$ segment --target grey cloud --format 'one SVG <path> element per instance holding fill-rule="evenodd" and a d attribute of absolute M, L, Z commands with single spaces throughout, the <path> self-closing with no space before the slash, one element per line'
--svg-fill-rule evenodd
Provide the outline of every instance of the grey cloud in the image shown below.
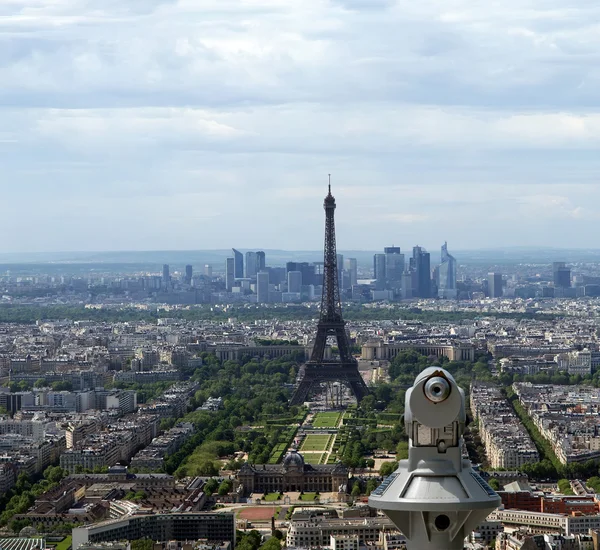
<path fill-rule="evenodd" d="M 107 1 L 81 0 L 11 0 L 0 7 L 0 120 L 0 159 L 3 169 L 0 191 L 8 205 L 27 205 L 30 223 L 9 245 L 17 249 L 80 249 L 143 248 L 275 247 L 319 248 L 321 241 L 321 197 L 327 173 L 333 172 L 339 205 L 340 239 L 368 249 L 392 232 L 404 245 L 453 241 L 457 248 L 521 243 L 524 234 L 534 244 L 567 244 L 570 234 L 551 220 L 549 208 L 568 204 L 569 224 L 592 243 L 596 228 L 586 208 L 600 199 L 596 184 L 600 138 L 597 60 L 600 38 L 591 24 L 600 16 L 600 7 L 590 0 L 524 0 L 474 4 L 469 0 L 424 0 L 417 2 L 374 0 L 249 0 Z M 473 209 L 486 211 L 486 218 L 507 228 L 500 232 L 472 231 Z M 243 230 L 230 220 L 246 220 L 247 209 L 264 209 L 274 214 L 265 221 L 256 219 Z M 4 233 L 18 220 L 10 207 L 0 226 Z M 454 222 L 439 224 L 451 203 Z M 200 214 L 208 205 L 219 214 L 209 220 Z M 148 213 L 179 212 L 167 220 Z M 427 220 L 407 216 L 412 212 L 426 212 Z"/>

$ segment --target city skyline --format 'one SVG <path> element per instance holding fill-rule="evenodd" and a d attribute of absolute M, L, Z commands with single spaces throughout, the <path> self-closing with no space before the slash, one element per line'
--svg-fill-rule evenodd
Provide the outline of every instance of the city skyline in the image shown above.
<path fill-rule="evenodd" d="M 576 237 L 578 247 L 593 247 L 597 215 L 592 206 L 600 194 L 595 181 L 599 161 L 594 151 L 600 137 L 595 89 L 598 76 L 589 66 L 599 39 L 590 26 L 600 8 L 585 1 L 569 7 L 555 0 L 479 6 L 459 1 L 409 4 L 388 0 L 205 2 L 103 2 L 100 9 L 81 1 L 11 0 L 2 10 L 2 129 L 0 136 L 5 210 L 0 231 L 11 236 L 3 251 L 116 250 L 226 248 L 235 241 L 239 247 L 320 249 L 317 206 L 329 172 L 341 207 L 338 223 L 341 249 L 367 248 L 389 232 L 432 249 L 447 239 L 455 250 L 524 245 L 569 247 Z"/>

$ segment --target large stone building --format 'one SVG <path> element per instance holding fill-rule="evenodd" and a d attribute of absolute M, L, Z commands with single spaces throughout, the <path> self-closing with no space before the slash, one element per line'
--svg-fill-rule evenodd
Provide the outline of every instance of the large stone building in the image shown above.
<path fill-rule="evenodd" d="M 253 493 L 291 492 L 346 492 L 348 480 L 348 469 L 341 464 L 327 465 L 316 465 L 306 464 L 301 454 L 296 451 L 290 451 L 281 464 L 273 465 L 268 464 L 262 465 L 253 465 L 246 463 L 240 470 L 237 477 L 238 484 L 246 495 Z"/>
<path fill-rule="evenodd" d="M 469 361 L 473 362 L 475 359 L 475 347 L 472 343 L 464 341 L 447 341 L 435 343 L 428 341 L 413 341 L 385 342 L 381 340 L 375 340 L 364 343 L 361 350 L 361 357 L 365 360 L 392 360 L 400 353 L 413 350 L 423 355 L 440 357 L 445 356 L 451 361 Z"/>

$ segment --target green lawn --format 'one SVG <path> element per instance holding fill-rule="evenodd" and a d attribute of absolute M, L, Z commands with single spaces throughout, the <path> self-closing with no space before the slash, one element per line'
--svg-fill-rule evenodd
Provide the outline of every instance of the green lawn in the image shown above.
<path fill-rule="evenodd" d="M 267 502 L 271 502 L 279 500 L 281 498 L 279 493 L 270 493 L 266 495 L 265 494 L 264 500 Z"/>
<path fill-rule="evenodd" d="M 321 464 L 322 459 L 325 455 L 325 453 L 302 453 L 306 463 L 311 464 L 316 464 L 314 465 Z"/>
<path fill-rule="evenodd" d="M 309 451 L 326 451 L 331 435 L 326 435 L 308 434 L 302 443 L 301 450 L 302 452 Z"/>
<path fill-rule="evenodd" d="M 55 550 L 68 550 L 71 548 L 72 542 L 72 536 L 69 535 L 62 541 L 56 545 Z"/>
<path fill-rule="evenodd" d="M 315 415 L 313 422 L 313 426 L 319 428 L 335 428 L 340 420 L 342 413 L 338 412 L 320 412 Z"/>
<path fill-rule="evenodd" d="M 314 501 L 317 496 L 316 493 L 305 493 L 302 495 L 300 495 L 299 500 L 304 501 Z"/>

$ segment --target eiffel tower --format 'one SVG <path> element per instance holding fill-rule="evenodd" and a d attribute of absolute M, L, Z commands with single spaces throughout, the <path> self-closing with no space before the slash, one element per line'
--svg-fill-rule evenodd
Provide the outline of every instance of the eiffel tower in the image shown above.
<path fill-rule="evenodd" d="M 326 216 L 325 232 L 323 288 L 319 323 L 318 323 L 315 344 L 309 361 L 300 368 L 297 387 L 290 402 L 291 405 L 299 405 L 308 400 L 309 394 L 321 384 L 338 381 L 349 387 L 358 401 L 368 394 L 368 389 L 358 370 L 357 360 L 352 356 L 342 314 L 338 276 L 334 215 L 336 204 L 329 184 L 329 192 L 324 201 L 324 207 Z M 339 353 L 339 359 L 325 360 L 324 355 L 328 336 L 335 336 Z"/>

